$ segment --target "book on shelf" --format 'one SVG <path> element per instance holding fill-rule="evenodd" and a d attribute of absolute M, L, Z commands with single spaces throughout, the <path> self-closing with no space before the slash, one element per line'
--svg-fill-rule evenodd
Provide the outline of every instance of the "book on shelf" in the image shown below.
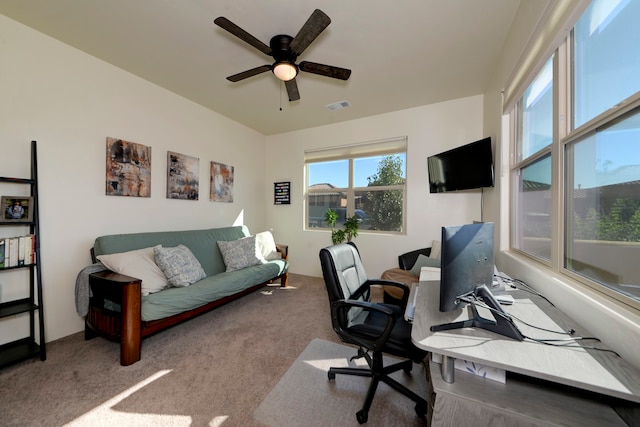
<path fill-rule="evenodd" d="M 9 238 L 9 262 L 8 266 L 13 267 L 18 265 L 18 256 L 19 244 L 19 240 L 16 236 L 16 238 Z"/>
<path fill-rule="evenodd" d="M 4 268 L 28 265 L 35 264 L 35 234 L 15 237 L 5 238 L 0 239 L 0 268 Z"/>
<path fill-rule="evenodd" d="M 33 235 L 27 235 L 29 236 L 25 236 L 24 257 L 24 259 L 25 265 L 29 265 L 34 263 L 33 261 L 33 257 L 35 245 L 35 236 Z"/>
<path fill-rule="evenodd" d="M 22 266 L 25 265 L 25 254 L 26 238 L 25 236 L 22 236 L 18 237 L 18 266 Z"/>

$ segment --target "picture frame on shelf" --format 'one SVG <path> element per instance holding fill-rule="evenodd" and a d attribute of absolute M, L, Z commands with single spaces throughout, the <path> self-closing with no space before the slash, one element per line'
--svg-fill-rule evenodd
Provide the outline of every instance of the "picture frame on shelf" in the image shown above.
<path fill-rule="evenodd" d="M 0 205 L 2 210 L 1 223 L 28 223 L 33 222 L 33 217 L 34 199 L 30 196 L 2 196 L 0 200 Z"/>

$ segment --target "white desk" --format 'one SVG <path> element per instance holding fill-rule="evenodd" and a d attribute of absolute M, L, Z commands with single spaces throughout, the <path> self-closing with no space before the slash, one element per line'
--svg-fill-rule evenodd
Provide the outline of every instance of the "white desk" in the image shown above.
<path fill-rule="evenodd" d="M 581 348 L 555 347 L 529 341 L 518 341 L 483 330 L 472 328 L 434 332 L 429 329 L 433 325 L 469 319 L 468 308 L 446 313 L 439 312 L 439 282 L 420 282 L 416 303 L 412 334 L 414 344 L 430 352 L 454 359 L 459 358 L 530 377 L 610 396 L 637 404 L 640 400 L 640 372 L 612 353 Z M 511 306 L 502 306 L 507 312 L 533 325 L 553 330 L 575 329 L 575 336 L 589 336 L 588 332 L 540 298 L 523 291 L 515 291 L 513 295 L 517 301 Z M 523 334 L 533 338 L 561 338 L 565 336 L 537 330 L 516 322 Z M 457 384 L 447 384 L 435 376 L 432 368 L 432 382 L 452 393 Z M 605 348 L 602 343 L 595 341 L 587 341 L 582 344 Z M 482 390 L 499 387 L 484 379 L 486 385 Z M 588 399 L 585 404 L 595 406 L 595 402 Z M 458 372 L 459 380 L 466 374 Z M 480 400 L 485 401 L 491 397 L 483 396 Z M 457 390 L 462 394 L 462 383 Z M 548 389 L 553 392 L 553 384 Z M 507 376 L 507 388 L 510 380 Z"/>

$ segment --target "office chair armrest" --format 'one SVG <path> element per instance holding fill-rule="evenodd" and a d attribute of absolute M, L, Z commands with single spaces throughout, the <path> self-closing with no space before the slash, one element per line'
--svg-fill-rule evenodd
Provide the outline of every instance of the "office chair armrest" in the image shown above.
<path fill-rule="evenodd" d="M 337 300 L 331 304 L 332 322 L 334 326 L 334 330 L 348 341 L 350 341 L 370 350 L 376 351 L 380 350 L 389 338 L 397 319 L 396 313 L 390 308 L 383 305 L 364 301 L 348 300 Z M 347 329 L 347 325 L 343 325 L 339 319 L 345 319 L 347 315 L 341 315 L 340 311 L 343 310 L 347 311 L 351 308 L 360 308 L 366 311 L 375 311 L 381 313 L 386 316 L 386 323 L 384 328 L 380 334 L 372 340 L 361 336 L 355 336 Z"/>
<path fill-rule="evenodd" d="M 402 290 L 401 307 L 404 311 L 407 305 L 410 292 L 410 288 L 406 284 L 399 282 L 389 280 L 379 279 L 371 279 L 366 282 L 369 286 L 374 285 L 378 285 L 389 286 L 398 288 Z"/>

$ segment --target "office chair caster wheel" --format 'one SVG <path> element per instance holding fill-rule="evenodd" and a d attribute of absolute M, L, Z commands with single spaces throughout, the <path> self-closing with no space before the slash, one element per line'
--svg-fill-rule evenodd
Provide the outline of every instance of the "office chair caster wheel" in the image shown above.
<path fill-rule="evenodd" d="M 334 375 L 336 374 L 330 371 L 332 370 L 328 371 L 328 379 L 331 380 L 335 380 L 336 375 Z"/>
<path fill-rule="evenodd" d="M 359 424 L 365 424 L 368 420 L 368 413 L 363 411 L 364 410 L 361 410 L 356 413 L 356 417 Z"/>

